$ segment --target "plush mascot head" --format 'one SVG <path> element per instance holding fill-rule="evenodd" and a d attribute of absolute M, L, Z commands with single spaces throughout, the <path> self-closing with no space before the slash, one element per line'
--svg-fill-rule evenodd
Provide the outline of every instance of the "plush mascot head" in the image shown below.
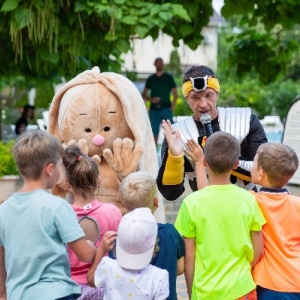
<path fill-rule="evenodd" d="M 157 154 L 150 123 L 144 101 L 135 85 L 124 76 L 110 72 L 100 73 L 99 67 L 95 67 L 91 70 L 85 71 L 68 82 L 57 92 L 52 101 L 49 113 L 48 131 L 56 136 L 65 146 L 75 142 L 84 146 L 86 153 L 90 156 L 98 155 L 101 160 L 99 168 L 101 178 L 100 188 L 96 196 L 101 201 L 115 204 L 125 213 L 119 198 L 119 188 L 120 180 L 133 171 L 144 170 L 156 177 L 158 170 Z M 160 196 L 159 206 L 156 212 L 156 217 L 159 221 L 164 222 L 164 213 L 162 200 Z M 52 191 L 65 198 L 67 191 L 66 187 L 62 185 Z"/>

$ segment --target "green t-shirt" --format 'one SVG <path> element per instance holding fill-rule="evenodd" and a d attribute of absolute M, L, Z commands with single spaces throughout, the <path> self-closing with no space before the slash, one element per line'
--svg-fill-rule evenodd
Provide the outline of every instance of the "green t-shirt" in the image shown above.
<path fill-rule="evenodd" d="M 253 249 L 250 236 L 250 231 L 260 231 L 265 221 L 263 216 L 255 200 L 255 197 L 247 191 L 232 184 L 227 185 L 212 185 L 191 194 L 184 199 L 178 214 L 175 224 L 176 229 L 186 238 L 195 238 L 196 246 L 196 255 L 194 277 L 192 289 L 192 299 L 221 300 L 231 300 L 236 299 L 248 293 L 256 287 L 252 277 L 250 263 L 253 259 Z"/>
<path fill-rule="evenodd" d="M 150 96 L 153 97 L 160 97 L 161 99 L 159 104 L 159 108 L 170 108 L 171 104 L 170 99 L 170 93 L 172 89 L 172 88 L 177 87 L 176 86 L 175 82 L 171 74 L 165 72 L 160 77 L 155 74 L 152 75 L 147 79 L 145 87 L 151 91 Z M 151 103 L 151 105 L 150 109 L 154 109 L 158 108 L 156 104 Z"/>

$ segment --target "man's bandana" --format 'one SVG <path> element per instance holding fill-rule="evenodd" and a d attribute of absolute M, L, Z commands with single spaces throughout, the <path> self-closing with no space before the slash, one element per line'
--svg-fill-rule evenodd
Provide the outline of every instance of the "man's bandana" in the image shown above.
<path fill-rule="evenodd" d="M 219 93 L 220 91 L 220 86 L 218 80 L 215 78 L 207 78 L 207 76 L 206 76 L 200 79 L 204 80 L 205 87 L 201 90 L 205 90 L 207 88 L 211 88 L 215 90 L 215 91 Z M 194 86 L 194 81 L 198 78 L 193 78 L 192 81 L 188 81 L 183 84 L 182 89 L 184 97 L 187 97 L 190 91 L 192 90 L 199 91 L 199 89 L 195 89 Z"/>

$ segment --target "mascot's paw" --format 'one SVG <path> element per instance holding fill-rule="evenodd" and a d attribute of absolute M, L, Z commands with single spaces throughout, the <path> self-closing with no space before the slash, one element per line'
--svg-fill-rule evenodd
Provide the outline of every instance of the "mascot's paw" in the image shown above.
<path fill-rule="evenodd" d="M 76 140 L 72 139 L 66 143 L 63 143 L 63 146 L 65 150 L 67 147 L 75 144 L 76 145 L 80 148 L 83 154 L 88 155 L 88 141 L 84 139 L 81 139 L 77 142 Z"/>
<path fill-rule="evenodd" d="M 132 140 L 128 138 L 123 139 L 118 138 L 113 141 L 113 152 L 109 149 L 105 149 L 103 152 L 103 156 L 111 168 L 116 172 L 119 179 L 121 180 L 125 177 L 131 173 L 136 171 L 141 157 L 143 153 L 143 146 L 139 143 L 134 144 Z"/>
<path fill-rule="evenodd" d="M 85 139 L 81 139 L 77 142 L 76 140 L 72 139 L 67 143 L 64 143 L 63 146 L 65 150 L 68 146 L 76 144 L 74 145 L 76 145 L 80 148 L 83 154 L 88 156 L 89 147 L 88 146 L 88 141 Z M 100 165 L 101 161 L 101 159 L 99 155 L 95 155 L 91 158 L 98 164 L 96 165 Z"/>
<path fill-rule="evenodd" d="M 65 183 L 65 178 L 62 174 L 59 180 L 58 180 L 56 184 L 51 191 L 52 194 L 60 197 L 65 198 L 68 191 L 68 189 Z M 61 174 L 63 173 L 62 171 Z"/>

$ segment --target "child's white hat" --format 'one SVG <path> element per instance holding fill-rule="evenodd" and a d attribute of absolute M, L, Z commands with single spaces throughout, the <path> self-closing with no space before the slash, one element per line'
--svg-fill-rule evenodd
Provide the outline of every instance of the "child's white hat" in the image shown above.
<path fill-rule="evenodd" d="M 123 268 L 134 270 L 139 270 L 145 268 L 150 262 L 153 256 L 155 244 L 156 244 L 158 228 L 155 218 L 149 208 L 137 208 L 123 216 L 119 225 L 116 246 L 117 263 Z"/>

